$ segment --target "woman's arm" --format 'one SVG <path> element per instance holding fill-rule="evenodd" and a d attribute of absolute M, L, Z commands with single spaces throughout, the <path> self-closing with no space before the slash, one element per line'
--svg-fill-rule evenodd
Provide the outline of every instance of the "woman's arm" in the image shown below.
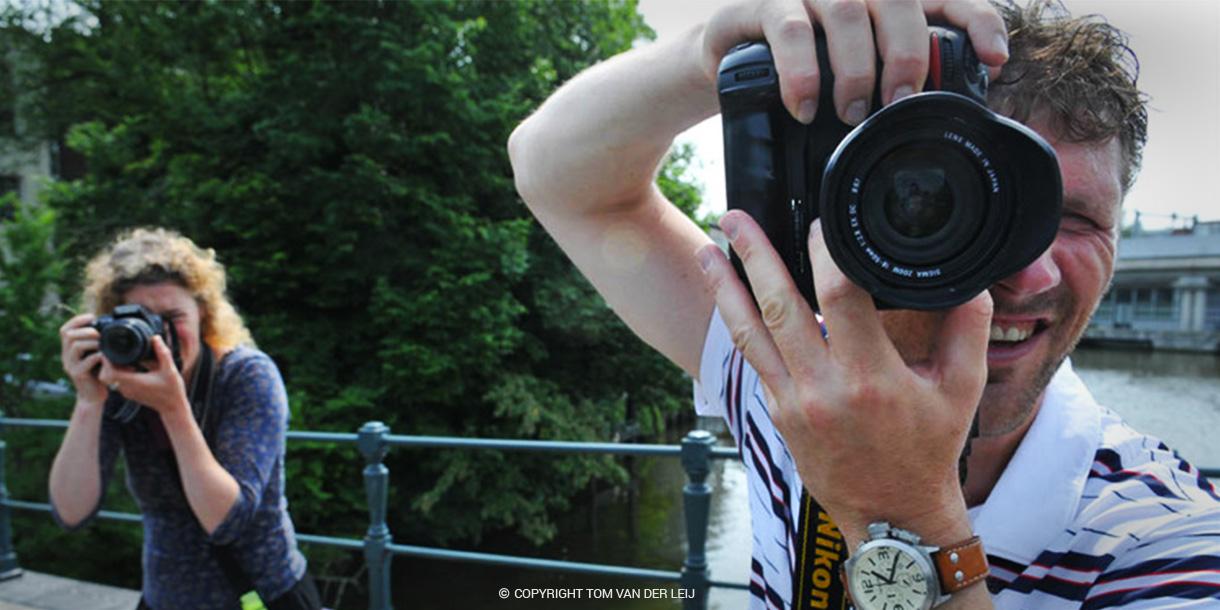
<path fill-rule="evenodd" d="M 240 487 L 237 481 L 220 463 L 213 454 L 192 414 L 188 402 L 181 408 L 161 413 L 162 422 L 171 441 L 185 495 L 192 511 L 207 534 L 212 535 L 229 514 L 239 499 Z"/>
<path fill-rule="evenodd" d="M 48 485 L 49 496 L 55 514 L 62 525 L 70 530 L 83 525 L 96 510 L 101 499 L 103 474 L 100 459 L 100 442 L 103 412 L 102 405 L 78 401 L 71 416 L 67 431 L 52 464 Z"/>
<path fill-rule="evenodd" d="M 60 328 L 61 360 L 65 371 L 74 385 L 77 397 L 67 431 L 52 464 L 48 484 L 49 497 L 56 517 L 65 528 L 74 529 L 84 524 L 97 509 L 104 487 L 103 483 L 117 453 L 117 444 L 109 442 L 105 456 L 101 456 L 103 412 L 107 388 L 98 380 L 94 370 L 103 361 L 98 348 L 98 331 L 91 326 L 93 316 L 85 314 L 72 318 Z"/>
<path fill-rule="evenodd" d="M 223 414 L 215 431 L 212 446 L 216 459 L 236 481 L 239 491 L 234 504 L 222 523 L 210 535 L 212 544 L 228 544 L 249 527 L 250 523 L 265 502 L 282 502 L 282 489 L 275 487 L 280 496 L 268 496 L 268 486 L 279 486 L 289 418 L 287 394 L 277 367 L 269 357 L 259 351 L 232 355 L 226 363 L 222 387 L 218 387 L 217 396 L 224 399 Z"/>
<path fill-rule="evenodd" d="M 104 360 L 98 378 L 105 383 L 118 385 L 125 397 L 157 411 L 165 428 L 175 455 L 184 492 L 191 509 L 205 531 L 210 535 L 218 528 L 237 502 L 239 494 L 239 483 L 214 456 L 193 416 L 182 377 L 174 365 L 171 352 L 159 336 L 152 339 L 157 361 L 145 364 L 147 370 L 117 369 Z"/>

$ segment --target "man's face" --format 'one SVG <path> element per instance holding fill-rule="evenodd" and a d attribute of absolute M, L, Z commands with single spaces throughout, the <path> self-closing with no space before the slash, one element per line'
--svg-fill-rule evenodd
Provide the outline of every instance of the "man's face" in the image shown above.
<path fill-rule="evenodd" d="M 1116 253 L 1121 198 L 1120 149 L 1116 138 L 1101 144 L 1060 142 L 1045 130 L 1036 129 L 1057 151 L 1064 187 L 1064 208 L 1060 228 L 1052 245 L 1042 256 L 1024 269 L 990 287 L 994 305 L 991 340 L 988 351 L 988 376 L 980 406 L 980 435 L 997 436 L 1014 431 L 1027 422 L 1049 380 L 1081 336 L 1112 275 Z M 933 312 L 883 311 L 883 322 L 905 360 L 910 364 L 928 361 L 943 314 Z"/>

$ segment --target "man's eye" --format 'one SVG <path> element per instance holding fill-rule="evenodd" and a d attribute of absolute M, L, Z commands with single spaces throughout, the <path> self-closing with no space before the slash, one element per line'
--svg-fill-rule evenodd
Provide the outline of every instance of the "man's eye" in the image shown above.
<path fill-rule="evenodd" d="M 1097 228 L 1099 225 L 1092 219 L 1086 216 L 1078 214 L 1073 214 L 1069 213 L 1063 215 L 1061 224 L 1076 228 Z"/>

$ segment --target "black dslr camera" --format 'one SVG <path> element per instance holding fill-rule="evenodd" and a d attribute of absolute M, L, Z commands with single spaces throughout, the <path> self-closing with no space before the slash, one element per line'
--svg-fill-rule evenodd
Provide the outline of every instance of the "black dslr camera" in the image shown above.
<path fill-rule="evenodd" d="M 158 315 L 137 304 L 129 304 L 116 307 L 111 315 L 103 315 L 96 319 L 92 326 L 100 332 L 99 348 L 106 359 L 116 366 L 135 366 L 141 362 L 156 359 L 152 341 L 154 336 L 159 335 L 171 350 L 175 366 L 181 371 L 181 357 L 179 352 L 176 331 L 173 325 L 165 321 Z"/>
<path fill-rule="evenodd" d="M 100 332 L 99 349 L 105 358 L 117 366 L 133 366 L 143 371 L 139 363 L 157 359 L 152 342 L 154 336 L 160 335 L 170 349 L 174 365 L 178 371 L 182 371 L 182 363 L 176 330 L 172 324 L 138 304 L 118 305 L 111 314 L 98 317 L 92 326 Z M 124 423 L 132 421 L 140 411 L 140 405 L 112 390 L 108 395 L 104 411 L 108 418 Z"/>
<path fill-rule="evenodd" d="M 827 246 L 836 264 L 852 281 L 869 291 L 879 308 L 942 309 L 958 305 L 1031 263 L 1050 245 L 1057 231 L 1062 205 L 1061 178 L 1053 148 L 1029 128 L 986 109 L 987 72 L 974 53 L 965 32 L 954 28 L 930 27 L 930 69 L 924 92 L 905 98 L 877 111 L 854 129 L 839 121 L 834 111 L 833 84 L 824 33 L 816 31 L 821 83 L 818 113 L 808 127 L 792 118 L 782 104 L 770 47 L 760 42 L 738 45 L 725 56 L 719 67 L 718 88 L 723 120 L 728 208 L 744 209 L 761 225 L 811 307 L 818 308 L 806 246 L 811 221 L 820 217 Z M 732 260 L 742 281 L 748 281 L 735 252 Z M 871 108 L 881 108 L 878 85 Z"/>

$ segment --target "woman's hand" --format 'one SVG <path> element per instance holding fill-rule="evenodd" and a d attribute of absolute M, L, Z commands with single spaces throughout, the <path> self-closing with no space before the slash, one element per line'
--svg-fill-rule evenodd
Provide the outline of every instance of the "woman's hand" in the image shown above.
<path fill-rule="evenodd" d="M 67 321 L 59 330 L 61 341 L 61 361 L 65 372 L 75 387 L 78 405 L 100 408 L 104 404 L 107 394 L 107 387 L 98 378 L 96 369 L 104 360 L 99 350 L 99 332 L 91 326 L 95 318 L 92 314 L 80 314 Z"/>
<path fill-rule="evenodd" d="M 787 443 L 803 482 L 853 544 L 862 540 L 869 522 L 885 520 L 921 535 L 932 544 L 952 543 L 970 536 L 964 500 L 957 476 L 957 462 L 986 381 L 986 357 L 991 311 L 988 292 L 942 314 L 932 338 L 931 355 L 924 362 L 906 363 L 885 328 L 870 295 L 841 274 L 826 249 L 818 222 L 810 231 L 809 246 L 815 284 L 829 339 L 824 339 L 818 322 L 760 227 L 745 212 L 731 211 L 720 221 L 748 274 L 758 306 L 717 246 L 708 246 L 698 253 L 715 300 L 738 348 L 758 372 L 766 388 L 771 417 Z"/>
<path fill-rule="evenodd" d="M 98 378 L 101 382 L 121 393 L 124 397 L 148 407 L 163 415 L 173 413 L 189 412 L 190 408 L 183 377 L 174 364 L 171 352 L 160 336 L 156 335 L 152 340 L 156 360 L 140 363 L 145 370 L 141 371 L 131 367 L 117 367 L 104 359 Z"/>

